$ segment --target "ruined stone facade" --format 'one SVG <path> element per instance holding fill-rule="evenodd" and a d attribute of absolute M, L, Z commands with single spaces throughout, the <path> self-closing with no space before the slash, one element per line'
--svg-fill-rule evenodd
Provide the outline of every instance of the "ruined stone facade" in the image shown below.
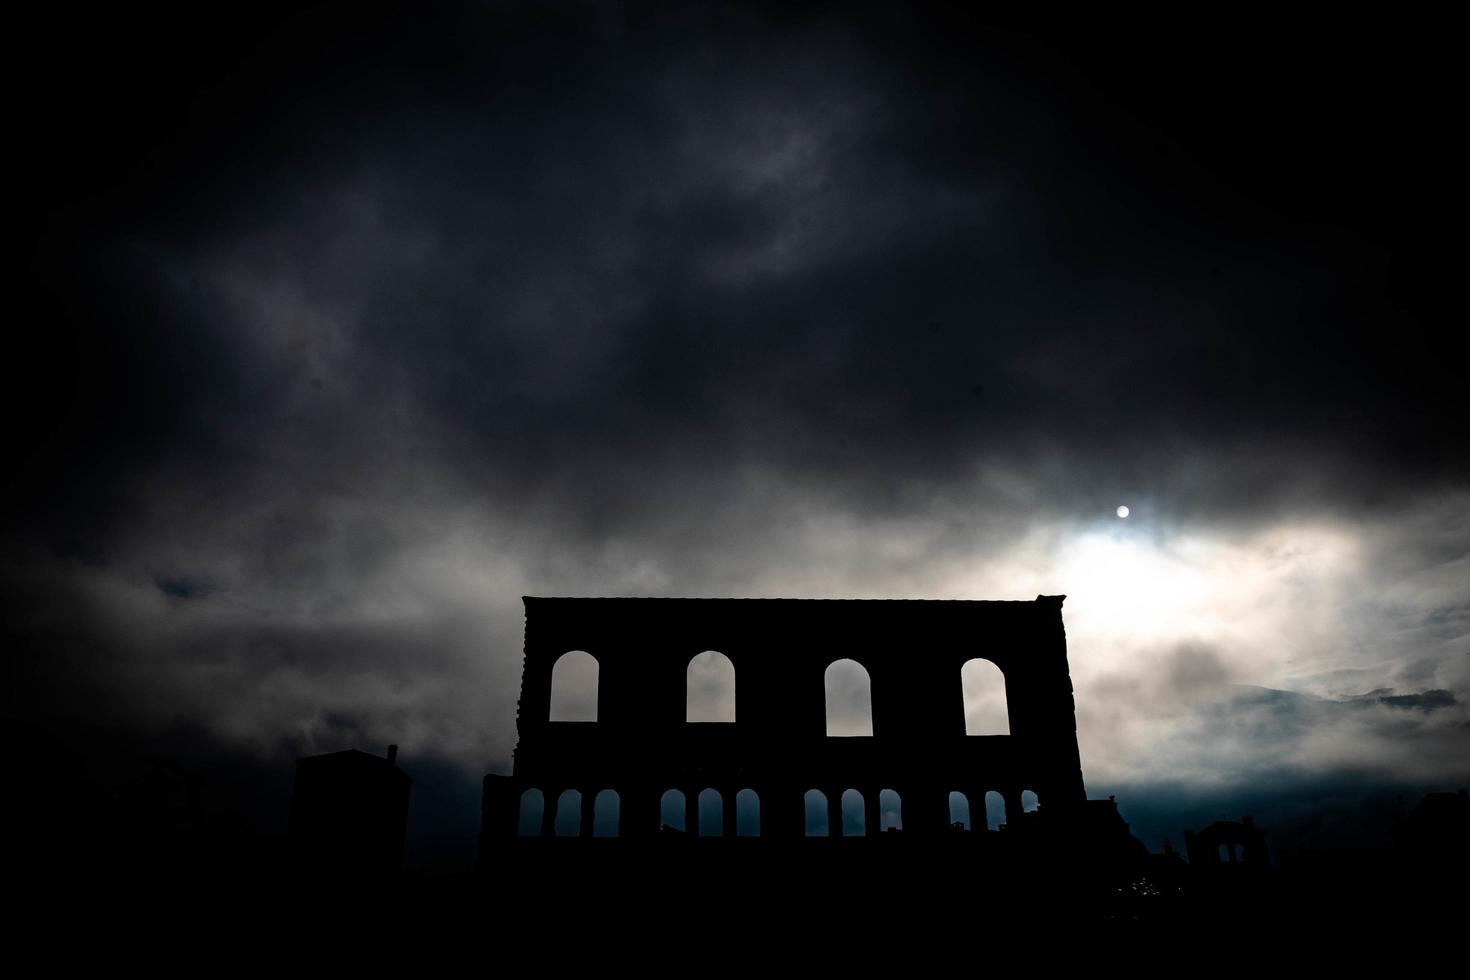
<path fill-rule="evenodd" d="M 607 790 L 615 791 L 616 835 L 626 841 L 649 840 L 659 835 L 661 801 L 668 790 L 683 792 L 689 834 L 697 834 L 699 793 L 717 789 L 723 806 L 722 836 L 737 834 L 736 795 L 755 791 L 761 838 L 799 838 L 809 833 L 806 793 L 820 789 L 830 809 L 831 836 L 841 836 L 840 798 L 849 789 L 862 793 L 867 835 L 878 832 L 880 790 L 898 793 L 905 838 L 932 838 L 951 833 L 950 793 L 961 792 L 978 808 L 989 790 L 1001 793 L 1009 820 L 1019 819 L 1027 789 L 1052 813 L 1078 807 L 1085 801 L 1060 596 L 1042 596 L 1033 601 L 952 601 L 525 597 L 525 653 L 513 774 L 485 778 L 481 859 L 520 837 L 552 837 L 565 790 L 579 791 L 581 813 L 572 836 L 592 837 L 596 799 Z M 870 679 L 872 736 L 827 736 L 825 672 L 844 657 L 863 665 Z M 733 723 L 686 722 L 686 670 L 703 651 L 718 651 L 734 666 L 736 709 Z M 1003 672 L 1010 735 L 967 736 L 960 670 L 975 658 L 990 660 Z M 572 650 L 595 657 L 598 671 L 596 722 L 551 721 L 553 665 Z M 522 802 L 528 791 L 544 800 L 539 824 L 526 828 Z"/>

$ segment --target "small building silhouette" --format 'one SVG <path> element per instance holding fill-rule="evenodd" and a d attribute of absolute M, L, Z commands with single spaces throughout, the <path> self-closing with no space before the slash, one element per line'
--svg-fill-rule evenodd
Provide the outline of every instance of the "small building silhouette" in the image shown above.
<path fill-rule="evenodd" d="M 1463 866 L 1470 862 L 1470 793 L 1463 789 L 1456 792 L 1428 792 L 1395 829 L 1394 838 L 1398 850 L 1406 861 L 1436 864 L 1442 868 L 1453 865 Z"/>
<path fill-rule="evenodd" d="M 1251 816 L 1244 816 L 1241 821 L 1218 821 L 1197 832 L 1185 831 L 1186 848 L 1190 865 L 1197 871 L 1208 869 L 1226 869 L 1254 873 L 1269 870 L 1269 859 L 1264 831 L 1255 826 Z"/>
<path fill-rule="evenodd" d="M 386 759 L 351 749 L 297 760 L 289 829 L 291 851 L 301 867 L 319 871 L 350 875 L 383 875 L 398 872 L 402 863 L 412 777 L 396 766 L 397 745 L 389 745 Z"/>

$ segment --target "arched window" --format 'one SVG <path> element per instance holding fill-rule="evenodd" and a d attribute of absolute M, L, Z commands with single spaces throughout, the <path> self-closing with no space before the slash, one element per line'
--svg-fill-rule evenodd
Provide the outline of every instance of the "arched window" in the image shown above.
<path fill-rule="evenodd" d="M 544 795 L 540 789 L 530 788 L 523 793 L 520 800 L 519 821 L 519 837 L 537 837 L 542 836 L 545 805 Z"/>
<path fill-rule="evenodd" d="M 558 800 L 555 821 L 555 835 L 559 837 L 576 837 L 581 835 L 581 793 L 575 789 L 568 789 L 561 794 Z"/>
<path fill-rule="evenodd" d="M 722 795 L 717 789 L 707 788 L 698 795 L 698 836 L 723 836 L 723 802 Z"/>
<path fill-rule="evenodd" d="M 620 833 L 620 798 L 618 793 L 611 789 L 604 789 L 595 797 L 594 804 L 593 837 L 617 837 Z"/>
<path fill-rule="evenodd" d="M 1033 790 L 1024 790 L 1021 795 L 1021 804 L 1023 813 L 1028 813 L 1036 811 L 1039 807 L 1039 797 Z"/>
<path fill-rule="evenodd" d="M 962 667 L 961 673 L 966 729 L 966 735 L 1008 735 L 1010 731 L 1004 676 L 999 667 L 990 661 L 978 658 L 967 661 Z"/>
<path fill-rule="evenodd" d="M 804 798 L 805 808 L 805 836 L 812 837 L 824 837 L 829 836 L 829 830 L 830 818 L 826 796 L 819 790 L 814 789 L 807 791 Z"/>
<path fill-rule="evenodd" d="M 949 799 L 950 822 L 952 827 L 958 825 L 967 830 L 973 829 L 969 801 L 967 796 L 961 792 L 955 791 L 950 793 Z"/>
<path fill-rule="evenodd" d="M 682 832 L 686 831 L 686 801 L 683 793 L 676 789 L 670 789 L 663 794 L 660 805 L 660 826 L 662 830 Z"/>
<path fill-rule="evenodd" d="M 558 658 L 552 669 L 550 721 L 593 722 L 597 720 L 598 681 L 599 667 L 596 659 L 584 651 L 571 651 Z"/>
<path fill-rule="evenodd" d="M 743 789 L 736 795 L 736 830 L 737 836 L 760 836 L 760 803 L 758 794 L 753 789 Z"/>
<path fill-rule="evenodd" d="M 895 790 L 885 789 L 880 792 L 879 801 L 881 828 L 885 832 L 902 830 L 902 806 L 900 796 Z"/>
<path fill-rule="evenodd" d="M 848 789 L 841 796 L 841 832 L 844 837 L 857 837 L 866 835 L 864 798 L 860 792 L 855 789 Z"/>
<path fill-rule="evenodd" d="M 987 830 L 998 830 L 1006 821 L 1006 815 L 1004 799 L 1000 792 L 992 790 L 985 793 L 985 811 Z"/>
<path fill-rule="evenodd" d="M 825 673 L 827 735 L 836 737 L 857 736 L 872 736 L 873 730 L 870 675 L 862 665 L 851 659 L 840 659 L 829 665 Z"/>
<path fill-rule="evenodd" d="M 734 665 L 726 655 L 715 651 L 706 651 L 692 658 L 686 670 L 686 721 L 691 722 L 732 723 L 736 721 L 736 694 Z"/>

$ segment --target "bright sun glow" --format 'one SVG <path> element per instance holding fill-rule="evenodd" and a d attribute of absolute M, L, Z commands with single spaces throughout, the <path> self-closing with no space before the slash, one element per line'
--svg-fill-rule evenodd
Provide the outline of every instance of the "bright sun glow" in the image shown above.
<path fill-rule="evenodd" d="M 1169 621 L 1196 614 L 1209 597 L 1209 587 L 1195 562 L 1184 556 L 1138 542 L 1105 534 L 1086 534 L 1074 540 L 1060 557 L 1059 580 L 1067 583 L 1075 598 L 1069 599 L 1070 611 L 1093 627 L 1113 632 L 1158 632 L 1181 624 Z"/>
<path fill-rule="evenodd" d="M 1119 518 L 1127 518 L 1130 513 L 1129 507 L 1125 505 L 1121 505 L 1116 509 L 1116 513 Z"/>
<path fill-rule="evenodd" d="M 1326 528 L 1283 528 L 1241 539 L 1186 535 L 1167 540 L 1138 537 L 1119 528 L 1113 532 L 1094 530 L 1074 537 L 1058 551 L 1053 581 L 1058 592 L 1067 592 L 1068 630 L 1093 657 L 1137 656 L 1143 648 L 1187 641 L 1205 641 L 1260 661 L 1284 660 L 1289 649 L 1297 656 L 1306 655 L 1310 646 L 1301 635 L 1330 603 L 1328 583 L 1338 581 L 1353 566 L 1356 548 L 1350 538 Z M 1298 640 L 1290 648 L 1270 640 L 1290 630 Z M 1270 670 L 1262 661 L 1258 683 L 1267 681 Z"/>

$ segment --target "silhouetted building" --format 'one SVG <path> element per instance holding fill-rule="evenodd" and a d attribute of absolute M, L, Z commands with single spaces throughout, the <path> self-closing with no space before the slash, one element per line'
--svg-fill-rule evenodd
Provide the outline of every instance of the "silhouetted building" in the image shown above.
<path fill-rule="evenodd" d="M 1197 832 L 1185 831 L 1186 850 L 1191 868 L 1197 871 L 1217 869 L 1255 873 L 1269 871 L 1269 859 L 1264 831 L 1255 826 L 1251 817 L 1247 816 L 1240 821 L 1218 821 Z"/>
<path fill-rule="evenodd" d="M 1441 866 L 1464 865 L 1470 857 L 1470 795 L 1463 788 L 1457 792 L 1433 792 L 1426 794 L 1395 830 L 1395 844 L 1406 861 L 1427 863 L 1439 862 Z"/>
<path fill-rule="evenodd" d="M 1296 848 L 1281 854 L 1281 877 L 1288 903 L 1295 909 L 1330 910 L 1339 916 L 1360 920 L 1365 928 L 1381 928 L 1384 918 L 1433 936 L 1435 923 L 1452 930 L 1462 927 L 1464 915 L 1463 890 L 1470 869 L 1470 795 L 1463 791 L 1427 793 L 1408 814 L 1399 818 L 1391 833 L 1391 846 Z"/>
<path fill-rule="evenodd" d="M 411 778 L 396 766 L 397 745 L 389 745 L 387 759 L 351 749 L 297 760 L 289 830 L 293 856 L 305 867 L 334 873 L 375 875 L 396 872 L 402 865 Z"/>
<path fill-rule="evenodd" d="M 766 844 L 817 836 L 950 842 L 945 846 L 992 847 L 1007 834 L 955 833 L 955 827 L 985 830 L 1003 821 L 1019 830 L 1025 816 L 1076 839 L 1140 852 L 1111 801 L 1085 801 L 1060 595 L 1032 601 L 951 601 L 526 597 L 525 652 L 513 773 L 484 781 L 480 865 L 485 870 L 518 841 L 614 836 L 627 842 L 760 836 Z M 1005 700 L 1006 734 L 967 734 L 963 673 L 974 660 L 988 661 Z M 830 730 L 838 661 L 870 710 L 864 734 L 841 738 Z M 578 721 L 553 719 L 555 680 L 563 665 L 579 663 L 596 693 Z M 721 720 L 690 720 L 705 661 L 729 682 L 729 716 Z M 1004 812 L 987 823 L 987 808 Z"/>

